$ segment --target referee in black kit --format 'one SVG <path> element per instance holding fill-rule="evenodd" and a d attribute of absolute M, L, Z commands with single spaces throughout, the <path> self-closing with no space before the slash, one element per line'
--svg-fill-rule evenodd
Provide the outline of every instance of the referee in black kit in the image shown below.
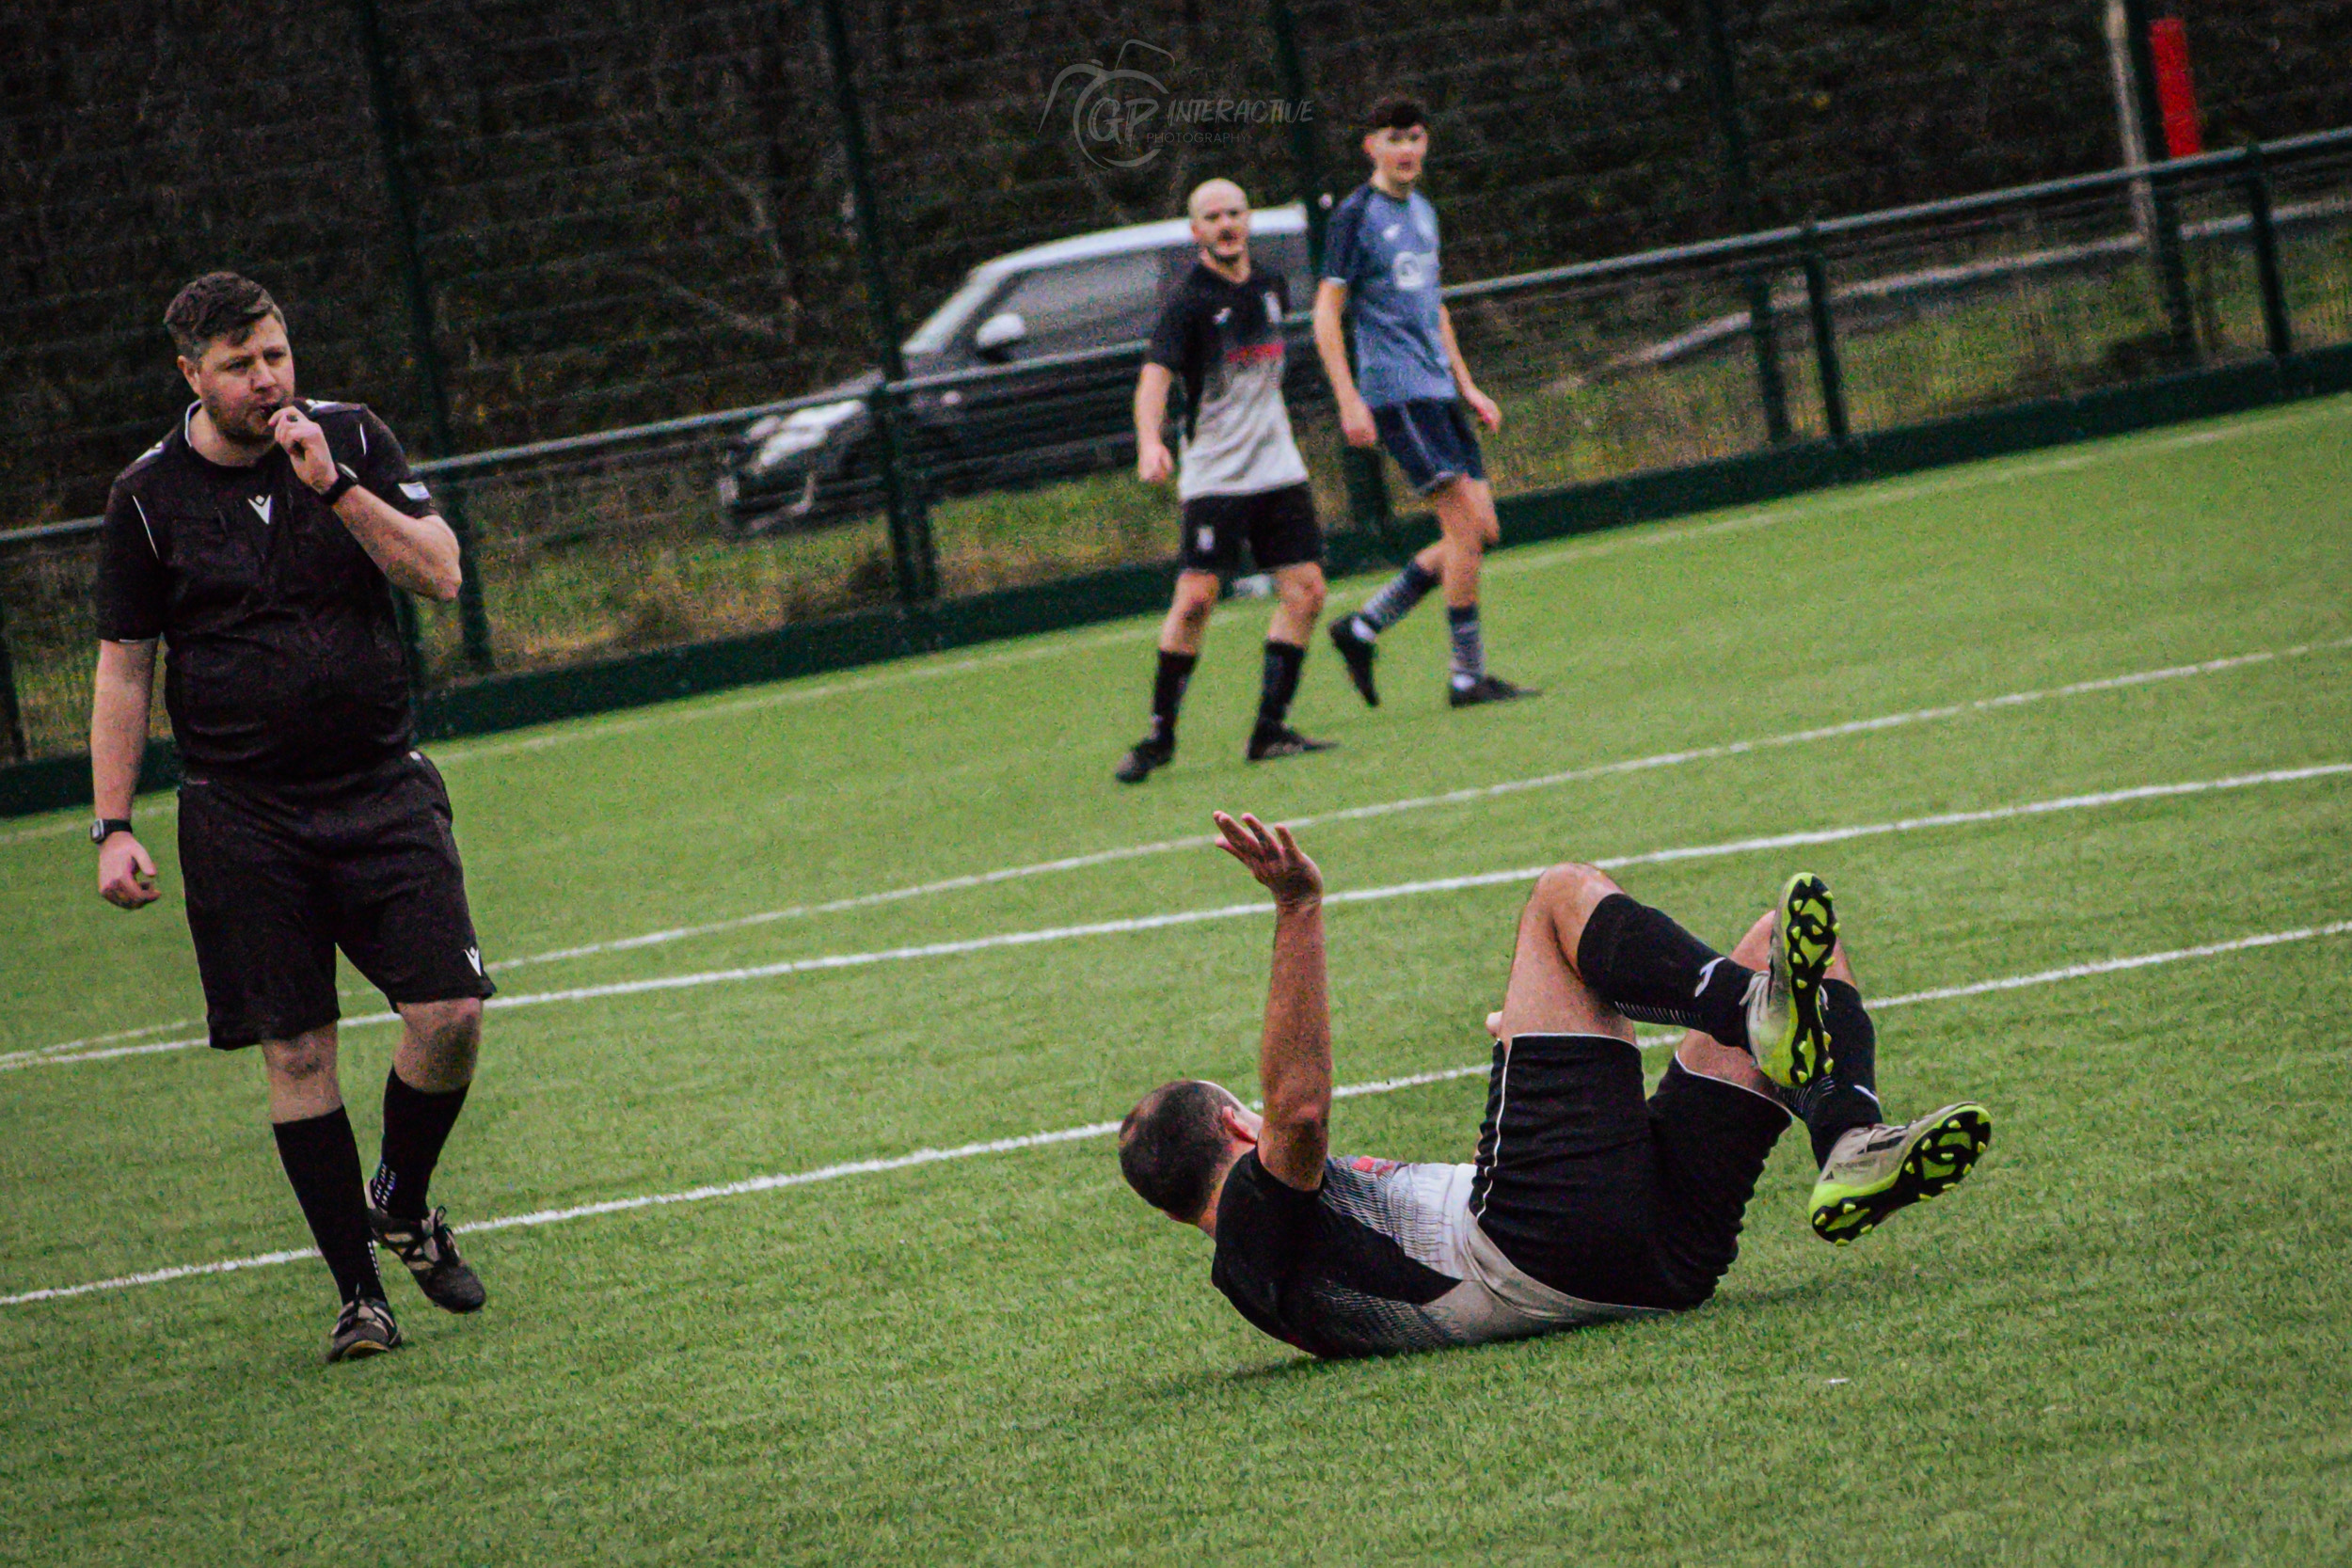
<path fill-rule="evenodd" d="M 129 821 L 145 741 L 158 638 L 169 643 L 165 700 L 184 768 L 178 831 L 188 915 L 215 1049 L 260 1045 L 280 1159 L 343 1302 L 326 1349 L 328 1362 L 387 1352 L 402 1342 L 376 1271 L 372 1241 L 399 1256 L 432 1302 L 454 1313 L 479 1309 L 485 1289 L 457 1253 L 442 1211 L 424 1207 L 429 1179 L 473 1078 L 486 979 L 467 902 L 448 796 L 436 769 L 412 745 L 411 685 L 390 587 L 450 601 L 460 586 L 459 546 L 388 427 L 363 405 L 299 400 L 284 316 L 263 288 L 232 273 L 209 273 L 181 290 L 164 318 L 195 398 L 174 429 L 119 476 L 107 502 L 96 594 L 98 650 L 91 736 L 101 896 L 128 911 L 156 900 L 155 865 Z M 337 1073 L 337 947 L 396 1006 L 405 1026 L 385 1087 L 381 1164 L 365 1185 Z"/>

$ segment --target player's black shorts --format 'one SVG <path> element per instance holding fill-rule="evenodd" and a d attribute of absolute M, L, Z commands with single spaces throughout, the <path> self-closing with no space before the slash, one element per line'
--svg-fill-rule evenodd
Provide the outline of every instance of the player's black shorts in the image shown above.
<path fill-rule="evenodd" d="M 1461 401 L 1452 399 L 1415 400 L 1372 409 L 1380 443 L 1400 467 L 1417 495 L 1426 496 L 1458 477 L 1483 481 L 1486 477 L 1481 448 Z"/>
<path fill-rule="evenodd" d="M 260 782 L 198 772 L 181 785 L 179 838 L 187 915 L 206 999 L 211 1044 L 224 1051 L 293 1036 L 340 1019 L 334 951 L 338 949 L 395 1005 L 491 996 L 496 989 L 485 975 L 467 901 L 449 798 L 437 770 L 418 752 L 360 774 L 319 783 Z"/>
<path fill-rule="evenodd" d="M 1743 1212 L 1773 1144 L 1791 1119 L 1787 1110 L 1756 1094 L 1670 1065 L 1659 1090 L 1645 1101 L 1639 1052 L 1626 1041 L 1600 1037 L 1527 1035 L 1497 1045 L 1470 1206 L 1488 1237 L 1527 1275 L 1573 1297 L 1601 1304 L 1681 1309 L 1705 1303 L 1735 1259 Z"/>
<path fill-rule="evenodd" d="M 1243 495 L 1212 495 L 1193 498 L 1183 504 L 1180 562 L 1183 569 L 1231 576 L 1242 570 L 1241 547 L 1246 541 L 1257 571 L 1268 572 L 1323 559 L 1324 547 L 1311 486 L 1304 483 L 1278 489 Z"/>

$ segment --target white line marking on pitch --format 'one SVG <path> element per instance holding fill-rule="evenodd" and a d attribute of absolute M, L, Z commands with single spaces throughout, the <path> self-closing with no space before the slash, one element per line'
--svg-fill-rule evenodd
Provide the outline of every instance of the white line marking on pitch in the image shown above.
<path fill-rule="evenodd" d="M 1539 789 L 1876 732 L 2062 698 L 2231 671 L 2271 661 L 2352 648 L 2352 637 L 2330 641 L 2251 653 L 1880 716 L 1756 738 L 1670 752 L 1436 794 L 1345 808 L 1285 819 L 1295 828 L 1463 804 Z M 1190 835 L 985 871 L 810 904 L 799 905 L 495 960 L 487 967 L 496 971 L 660 945 L 788 920 L 819 916 L 1215 845 L 1211 835 Z"/>
<path fill-rule="evenodd" d="M 1351 807 L 1288 820 L 1295 828 L 1466 803 L 1534 789 L 1875 732 L 2062 698 L 2210 674 L 2352 648 L 2352 636 L 2333 641 L 2258 651 L 1849 721 L 1754 739 L 1677 751 L 1427 796 Z M 491 961 L 492 972 L 669 943 L 788 920 L 813 917 L 1211 846 L 1214 838 L 1200 835 L 1152 842 L 965 875 L 811 904 L 794 905 L 718 921 L 665 929 Z M 0 1070 L 22 1064 L 24 1058 L 77 1052 L 85 1048 L 195 1025 L 188 1019 L 0 1054 Z M 145 1050 L 174 1051 L 191 1042 L 175 1039 Z"/>
<path fill-rule="evenodd" d="M 645 1195 L 487 1219 L 453 1227 L 463 1233 L 550 1225 L 584 1218 L 786 1189 L 860 1176 L 1106 1136 L 1117 1132 L 1118 1121 L 1103 1121 L 1074 1127 L 834 1164 L 661 1194 Z M 2084 964 L 1871 1001 L 1873 1010 L 2030 987 L 2352 933 L 2352 919 L 2318 926 Z M 295 1261 L 317 1256 L 315 1249 L 294 1249 L 205 1263 L 176 1266 L 70 1286 L 36 1290 L 0 1297 L 0 1307 L 10 1307 Z M 1365 1096 L 1486 1073 L 1489 1064 L 1482 1063 L 1334 1088 L 1335 1098 Z M 1653 1047 L 1665 1041 L 1653 1038 L 1643 1042 Z"/>
<path fill-rule="evenodd" d="M 1128 934 L 1271 912 L 1271 903 L 1252 902 L 900 946 L 496 997 L 485 1004 L 491 1010 L 596 1000 L 1009 948 L 1104 935 Z M 1889 835 L 2352 774 L 2352 763 L 2329 763 L 2208 780 L 2140 786 L 1991 808 L 1738 839 L 1710 845 L 1672 847 L 1597 859 L 1592 863 L 1606 869 L 1665 863 Z M 1547 868 L 1534 865 L 1326 894 L 1326 905 L 1344 905 L 1532 880 Z M 202 1037 L 69 1053 L 29 1052 L 0 1055 L 0 1070 L 157 1053 L 207 1043 Z M 345 1029 L 398 1022 L 396 1012 L 382 1011 L 342 1020 Z"/>

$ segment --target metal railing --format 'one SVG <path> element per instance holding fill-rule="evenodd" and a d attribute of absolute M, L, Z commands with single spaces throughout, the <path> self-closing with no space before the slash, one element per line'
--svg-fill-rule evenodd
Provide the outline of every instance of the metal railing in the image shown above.
<path fill-rule="evenodd" d="M 1444 293 L 1470 363 L 1510 417 L 1489 445 L 1499 493 L 1516 499 L 1811 440 L 1836 448 L 1945 417 L 2352 340 L 2352 129 L 2225 152 L 1458 285 Z M 415 616 L 417 668 L 437 688 L 480 671 L 547 669 L 893 605 L 906 609 L 1170 554 L 1167 499 L 1128 478 L 1127 391 L 1144 345 L 1135 342 L 949 374 L 915 376 L 606 432 L 485 451 L 418 465 L 466 515 L 480 633 L 440 606 Z M 71 749 L 87 702 L 87 583 L 96 518 L 0 533 L 0 740 L 19 758 Z M 871 433 L 809 483 L 825 504 L 752 515 L 751 528 L 723 526 L 719 480 L 743 471 L 759 430 L 857 403 Z M 1304 331 L 1292 318 L 1294 416 L 1326 514 L 1383 540 L 1393 524 L 1382 488 L 1351 472 Z M 2169 239 L 2137 227 L 2146 210 L 2169 215 Z"/>

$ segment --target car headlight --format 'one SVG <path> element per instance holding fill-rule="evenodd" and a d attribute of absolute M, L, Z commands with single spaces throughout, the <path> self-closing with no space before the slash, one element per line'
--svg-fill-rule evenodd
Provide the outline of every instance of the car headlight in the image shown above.
<path fill-rule="evenodd" d="M 865 405 L 858 400 L 847 400 L 797 410 L 764 431 L 759 426 L 771 423 L 765 420 L 746 433 L 759 443 L 752 467 L 769 468 L 822 444 L 837 427 L 857 415 Z"/>

